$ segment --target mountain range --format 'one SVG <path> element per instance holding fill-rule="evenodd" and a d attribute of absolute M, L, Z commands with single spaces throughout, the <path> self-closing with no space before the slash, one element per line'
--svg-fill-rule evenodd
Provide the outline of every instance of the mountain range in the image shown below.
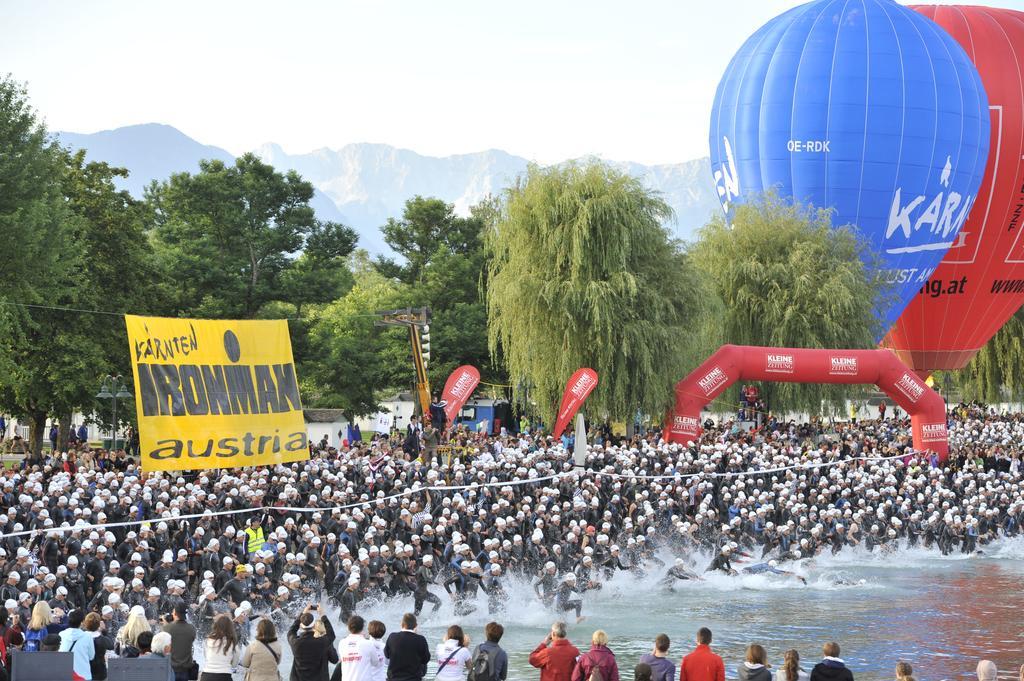
<path fill-rule="evenodd" d="M 436 197 L 454 204 L 457 212 L 466 215 L 471 206 L 488 195 L 498 194 L 528 167 L 529 160 L 498 149 L 436 158 L 383 144 L 350 144 L 335 150 L 323 148 L 303 154 L 288 154 L 278 144 L 267 143 L 252 151 L 279 170 L 295 170 L 314 185 L 317 191 L 311 204 L 321 219 L 345 222 L 360 234 L 360 246 L 375 254 L 388 251 L 379 229 L 389 217 L 400 217 L 405 200 L 416 195 Z M 162 180 L 176 172 L 197 170 L 200 159 L 217 159 L 230 163 L 235 156 L 221 148 L 200 143 L 168 124 L 141 124 L 88 134 L 68 132 L 57 133 L 61 143 L 74 149 L 86 149 L 88 158 L 127 168 L 131 175 L 119 183 L 132 194 L 139 197 L 152 180 Z M 611 163 L 641 180 L 647 187 L 659 191 L 677 215 L 669 228 L 677 238 L 688 239 L 720 208 L 712 181 L 708 157 L 680 163 L 650 166 L 626 162 Z"/>

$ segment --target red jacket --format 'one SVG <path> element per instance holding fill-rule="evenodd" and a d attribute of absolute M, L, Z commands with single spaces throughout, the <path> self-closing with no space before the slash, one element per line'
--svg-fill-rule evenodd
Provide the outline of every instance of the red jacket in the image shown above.
<path fill-rule="evenodd" d="M 540 681 L 570 681 L 574 669 L 576 665 L 576 659 L 580 654 L 579 650 L 566 639 L 553 639 L 549 647 L 543 642 L 535 648 L 528 658 L 531 665 L 541 670 Z"/>
<path fill-rule="evenodd" d="M 592 645 L 591 649 L 580 657 L 576 666 L 572 673 L 572 681 L 589 681 L 594 666 L 599 667 L 603 681 L 620 681 L 619 674 L 615 657 L 611 650 L 605 646 Z"/>
<path fill-rule="evenodd" d="M 711 651 L 709 645 L 703 644 L 698 644 L 694 651 L 684 657 L 680 665 L 680 681 L 725 681 L 724 666 L 722 658 Z"/>

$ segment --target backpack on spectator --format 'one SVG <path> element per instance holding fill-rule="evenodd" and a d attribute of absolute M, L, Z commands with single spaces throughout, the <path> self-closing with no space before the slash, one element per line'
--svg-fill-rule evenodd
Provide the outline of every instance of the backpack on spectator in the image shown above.
<path fill-rule="evenodd" d="M 605 681 L 603 674 L 599 665 L 591 658 L 587 658 L 592 662 L 592 667 L 589 675 L 585 681 Z"/>
<path fill-rule="evenodd" d="M 27 629 L 24 634 L 25 640 L 23 651 L 27 652 L 35 652 L 39 651 L 43 640 L 44 640 L 48 633 L 48 629 L 44 628 L 39 630 Z"/>
<path fill-rule="evenodd" d="M 495 668 L 495 663 L 496 651 L 493 655 L 488 651 L 483 649 L 478 646 L 471 661 L 470 669 L 467 677 L 467 681 L 494 681 L 496 673 Z"/>

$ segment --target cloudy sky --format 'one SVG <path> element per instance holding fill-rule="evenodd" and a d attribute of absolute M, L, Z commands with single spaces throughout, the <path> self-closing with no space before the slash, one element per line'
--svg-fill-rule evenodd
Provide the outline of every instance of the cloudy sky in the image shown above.
<path fill-rule="evenodd" d="M 178 0 L 171 2 L 0 0 L 0 69 L 29 84 L 31 99 L 52 130 L 91 132 L 146 121 L 172 124 L 203 143 L 221 146 L 236 154 L 273 140 L 292 153 L 356 142 L 382 142 L 438 156 L 497 147 L 545 163 L 588 154 L 647 163 L 674 162 L 707 155 L 707 122 L 715 86 L 731 56 L 749 34 L 773 16 L 799 3 L 783 0 L 518 0 L 511 2 L 444 0 L 276 1 Z M 989 4 L 1024 9 L 1024 0 L 990 0 Z"/>

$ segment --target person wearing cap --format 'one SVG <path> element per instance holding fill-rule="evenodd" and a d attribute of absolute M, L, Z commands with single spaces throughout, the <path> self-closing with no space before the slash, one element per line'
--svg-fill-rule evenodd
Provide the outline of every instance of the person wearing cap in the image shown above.
<path fill-rule="evenodd" d="M 807 582 L 805 578 L 791 571 L 783 570 L 778 568 L 778 563 L 775 559 L 743 567 L 742 572 L 746 574 L 773 574 L 795 578 L 806 586 Z"/>
<path fill-rule="evenodd" d="M 445 590 L 451 597 L 454 602 L 454 611 L 457 616 L 464 617 L 476 611 L 477 607 L 474 602 L 482 575 L 474 573 L 474 562 L 465 560 L 461 563 L 459 571 L 443 583 Z"/>
<path fill-rule="evenodd" d="M 359 601 L 361 584 L 358 576 L 354 574 L 348 578 L 346 588 L 338 597 L 339 617 L 341 621 L 347 622 L 350 617 L 355 614 L 356 608 Z"/>
<path fill-rule="evenodd" d="M 581 614 L 582 602 L 582 598 L 573 598 L 573 594 L 578 596 L 579 592 L 576 587 L 577 579 L 574 573 L 570 572 L 565 574 L 558 585 L 555 597 L 555 608 L 558 613 L 574 611 L 578 624 L 584 618 Z"/>
<path fill-rule="evenodd" d="M 16 570 L 8 573 L 6 582 L 0 588 L 0 598 L 5 601 L 12 600 L 17 600 L 22 590 L 20 589 L 21 575 Z"/>
<path fill-rule="evenodd" d="M 293 657 L 289 681 L 329 681 L 328 666 L 336 636 L 329 619 L 323 614 L 319 605 L 307 605 L 288 630 L 287 638 Z M 314 636 L 314 624 L 318 618 L 324 625 L 324 636 Z"/>
<path fill-rule="evenodd" d="M 677 581 L 701 580 L 701 577 L 687 568 L 684 559 L 677 558 L 667 572 L 665 577 L 661 578 L 661 584 L 671 590 Z"/>
<path fill-rule="evenodd" d="M 704 572 L 712 572 L 719 571 L 730 575 L 734 575 L 738 574 L 736 570 L 732 568 L 731 564 L 732 548 L 728 544 L 723 546 L 713 559 Z"/>
<path fill-rule="evenodd" d="M 556 574 L 557 569 L 554 562 L 548 561 L 543 567 L 543 571 L 533 583 L 532 585 L 535 592 L 538 597 L 545 606 L 549 606 L 553 603 L 556 593 L 558 585 Z"/>
<path fill-rule="evenodd" d="M 496 563 L 491 563 L 481 581 L 480 585 L 487 595 L 488 605 L 488 614 L 496 614 L 506 611 L 507 602 L 511 599 L 503 585 L 501 564 Z"/>
<path fill-rule="evenodd" d="M 434 584 L 435 580 L 434 563 L 434 555 L 428 554 L 422 558 L 420 567 L 416 571 L 414 575 L 415 582 L 414 591 L 414 614 L 418 617 L 422 610 L 423 604 L 427 602 L 432 604 L 432 613 L 436 613 L 441 605 L 441 600 L 434 594 L 430 592 L 428 587 Z"/>
<path fill-rule="evenodd" d="M 224 598 L 232 610 L 249 597 L 249 586 L 248 571 L 246 565 L 239 564 L 235 567 L 234 574 L 220 589 L 219 597 Z"/>

